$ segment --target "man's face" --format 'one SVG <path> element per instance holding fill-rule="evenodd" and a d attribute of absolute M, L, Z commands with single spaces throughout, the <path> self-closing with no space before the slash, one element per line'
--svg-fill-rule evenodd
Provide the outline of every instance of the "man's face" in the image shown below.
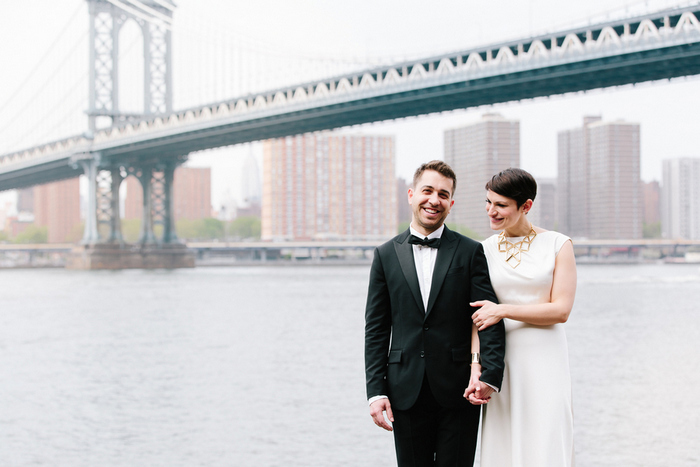
<path fill-rule="evenodd" d="M 408 190 L 408 201 L 412 208 L 412 224 L 414 228 L 426 236 L 440 227 L 444 222 L 451 209 L 454 202 L 452 198 L 453 184 L 452 179 L 448 178 L 433 170 L 426 170 L 416 182 L 416 186 Z"/>

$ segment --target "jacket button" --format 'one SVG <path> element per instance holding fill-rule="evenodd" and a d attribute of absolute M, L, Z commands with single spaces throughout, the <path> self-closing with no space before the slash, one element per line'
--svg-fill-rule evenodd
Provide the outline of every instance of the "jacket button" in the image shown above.
<path fill-rule="evenodd" d="M 425 352 L 423 351 L 420 352 L 420 356 L 422 359 L 425 355 Z"/>
<path fill-rule="evenodd" d="M 428 331 L 429 329 L 428 325 L 427 327 L 426 325 L 424 328 L 425 331 Z"/>

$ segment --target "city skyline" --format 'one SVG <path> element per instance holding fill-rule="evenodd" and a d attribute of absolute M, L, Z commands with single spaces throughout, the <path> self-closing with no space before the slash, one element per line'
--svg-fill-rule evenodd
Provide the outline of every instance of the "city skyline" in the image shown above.
<path fill-rule="evenodd" d="M 266 58 L 291 55 L 320 62 L 324 57 L 370 64 L 384 60 L 416 57 L 555 30 L 593 20 L 621 15 L 614 11 L 621 7 L 635 13 L 688 3 L 665 1 L 594 1 L 581 5 L 563 5 L 553 1 L 507 2 L 508 8 L 491 5 L 469 5 L 455 1 L 442 2 L 441 8 L 429 7 L 419 2 L 385 2 L 369 7 L 369 2 L 362 2 L 341 15 L 330 6 L 318 1 L 288 2 L 267 1 L 235 6 L 218 1 L 197 2 L 182 0 L 176 10 L 174 31 L 191 29 L 198 24 L 210 23 L 214 32 L 203 37 L 210 41 L 210 50 L 194 65 L 201 65 L 199 72 L 183 73 L 183 62 L 197 45 L 175 40 L 174 80 L 176 105 L 196 100 L 200 88 L 227 88 L 218 81 L 226 81 L 230 71 L 223 64 L 218 69 L 204 61 L 217 55 L 217 37 L 225 39 L 233 34 L 238 42 Z M 485 113 L 497 112 L 521 122 L 521 166 L 538 177 L 556 176 L 556 132 L 574 126 L 586 115 L 604 115 L 611 120 L 635 121 L 645 128 L 641 151 L 641 176 L 644 181 L 661 180 L 661 160 L 670 157 L 698 157 L 692 136 L 700 124 L 700 118 L 692 110 L 700 103 L 699 80 L 694 77 L 653 83 L 510 103 L 358 126 L 341 132 L 396 134 L 397 167 L 395 175 L 408 179 L 417 165 L 429 159 L 440 158 L 443 153 L 442 134 L 446 128 L 469 124 Z M 60 8 L 50 2 L 37 0 L 36 4 L 51 14 L 35 15 L 16 4 L 2 6 L 0 24 L 0 61 L 19 71 L 0 77 L 0 102 L 5 102 L 16 90 L 72 14 L 76 15 L 76 24 L 87 27 L 86 2 L 82 0 L 63 2 Z M 239 168 L 251 151 L 261 160 L 261 143 L 193 154 L 188 165 L 194 167 L 212 166 L 212 196 L 215 209 L 232 185 L 240 185 Z M 18 42 L 26 43 L 21 53 L 9 45 Z M 252 21 L 269 11 L 276 11 L 278 15 L 265 15 L 265 21 Z M 197 80 L 205 78 L 215 82 L 196 87 Z M 230 19 L 230 26 L 222 27 L 222 17 Z M 86 52 L 81 60 L 88 62 Z M 294 82 L 294 74 L 286 80 Z M 81 92 L 87 96 L 87 86 Z"/>

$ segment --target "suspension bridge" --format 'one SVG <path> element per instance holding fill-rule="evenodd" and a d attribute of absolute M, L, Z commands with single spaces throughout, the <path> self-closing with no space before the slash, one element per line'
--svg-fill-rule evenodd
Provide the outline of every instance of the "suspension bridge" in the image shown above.
<path fill-rule="evenodd" d="M 456 52 L 345 73 L 321 80 L 309 81 L 178 110 L 172 110 L 171 19 L 176 6 L 168 0 L 89 0 L 90 34 L 88 128 L 80 134 L 0 155 L 0 191 L 40 184 L 85 174 L 89 182 L 88 214 L 83 241 L 84 245 L 121 245 L 118 194 L 121 179 L 132 173 L 141 181 L 145 201 L 140 244 L 165 245 L 176 244 L 172 212 L 171 191 L 174 169 L 195 151 L 313 131 L 539 97 L 700 74 L 700 5 L 682 7 Z M 145 81 L 143 113 L 128 113 L 119 110 L 118 30 L 130 19 L 139 24 L 143 35 Z M 164 227 L 161 238 L 154 237 L 153 221 L 160 221 Z M 103 236 L 97 229 L 98 222 L 109 224 L 109 233 Z"/>

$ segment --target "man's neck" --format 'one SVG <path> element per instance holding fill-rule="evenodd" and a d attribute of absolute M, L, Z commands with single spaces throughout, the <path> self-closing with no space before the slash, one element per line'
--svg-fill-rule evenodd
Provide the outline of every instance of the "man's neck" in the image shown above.
<path fill-rule="evenodd" d="M 444 230 L 444 224 L 442 224 L 437 228 L 431 231 L 427 231 L 427 230 L 418 226 L 418 227 L 412 222 L 410 226 L 411 233 L 417 236 L 424 237 L 437 238 L 441 237 Z"/>

